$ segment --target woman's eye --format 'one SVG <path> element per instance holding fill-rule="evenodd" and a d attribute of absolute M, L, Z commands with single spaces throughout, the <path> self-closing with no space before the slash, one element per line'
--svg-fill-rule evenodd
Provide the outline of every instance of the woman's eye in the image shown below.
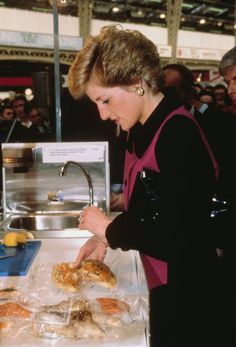
<path fill-rule="evenodd" d="M 110 99 L 106 99 L 105 101 L 104 99 L 102 103 L 104 104 L 108 104 Z"/>

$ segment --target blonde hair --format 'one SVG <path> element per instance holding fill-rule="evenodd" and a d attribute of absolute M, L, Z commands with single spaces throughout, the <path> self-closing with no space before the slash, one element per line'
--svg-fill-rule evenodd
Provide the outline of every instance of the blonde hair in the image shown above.
<path fill-rule="evenodd" d="M 163 87 L 163 72 L 160 65 L 160 59 L 157 48 L 154 43 L 137 30 L 132 30 L 124 29 L 119 25 L 110 25 L 102 28 L 99 35 L 95 36 L 90 36 L 85 43 L 84 47 L 78 53 L 72 65 L 69 70 L 68 79 L 69 90 L 73 97 L 77 99 L 85 93 L 86 86 L 90 79 L 95 79 L 96 83 L 104 87 L 124 86 L 128 86 L 143 80 L 147 85 L 153 95 L 157 94 Z"/>

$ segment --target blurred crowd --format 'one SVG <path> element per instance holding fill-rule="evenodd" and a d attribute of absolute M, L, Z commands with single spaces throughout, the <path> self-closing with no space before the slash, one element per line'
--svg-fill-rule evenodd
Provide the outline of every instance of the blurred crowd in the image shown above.
<path fill-rule="evenodd" d="M 53 139 L 53 135 L 51 129 L 50 121 L 47 116 L 43 112 L 33 101 L 28 101 L 24 94 L 16 94 L 14 99 L 6 98 L 0 101 L 0 142 L 34 142 L 49 141 Z"/>
<path fill-rule="evenodd" d="M 227 88 L 224 84 L 220 83 L 213 86 L 213 85 L 208 84 L 204 86 L 199 83 L 194 83 L 193 88 L 196 93 L 195 95 L 196 99 L 203 103 L 205 103 L 227 112 L 231 112 L 236 113 L 236 105 L 234 105 L 228 94 L 227 89 Z"/>

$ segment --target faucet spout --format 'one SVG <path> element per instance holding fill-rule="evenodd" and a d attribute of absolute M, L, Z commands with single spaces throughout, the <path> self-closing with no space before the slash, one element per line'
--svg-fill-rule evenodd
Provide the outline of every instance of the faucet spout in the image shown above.
<path fill-rule="evenodd" d="M 66 174 L 68 166 L 72 164 L 73 165 L 77 166 L 82 172 L 85 176 L 88 184 L 89 192 L 89 204 L 90 206 L 93 205 L 94 201 L 94 196 L 93 187 L 92 183 L 91 178 L 88 172 L 82 165 L 77 162 L 73 161 L 66 161 L 61 167 L 58 174 L 60 175 L 58 176 L 63 176 Z"/>

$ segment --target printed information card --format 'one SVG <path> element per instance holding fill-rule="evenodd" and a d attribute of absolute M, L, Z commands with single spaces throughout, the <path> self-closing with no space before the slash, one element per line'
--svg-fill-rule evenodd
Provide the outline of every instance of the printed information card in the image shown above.
<path fill-rule="evenodd" d="M 100 144 L 92 143 L 94 144 L 84 143 L 79 143 L 75 144 L 67 143 L 56 143 L 58 144 L 53 143 L 52 145 L 44 146 L 42 148 L 42 163 L 59 163 L 71 160 L 78 162 L 88 163 L 89 162 L 104 162 L 105 158 L 104 144 Z"/>

